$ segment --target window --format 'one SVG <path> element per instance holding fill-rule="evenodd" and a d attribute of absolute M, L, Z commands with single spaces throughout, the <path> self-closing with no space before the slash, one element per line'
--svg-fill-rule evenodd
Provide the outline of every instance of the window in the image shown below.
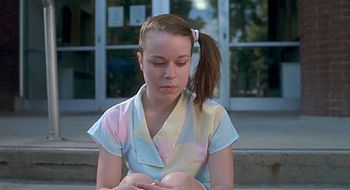
<path fill-rule="evenodd" d="M 282 75 L 281 71 L 284 63 L 296 63 L 298 67 L 299 57 L 297 22 L 297 14 L 296 1 L 292 0 L 247 0 L 243 1 L 237 0 L 231 0 L 229 9 L 230 17 L 230 33 L 229 37 L 230 43 L 230 73 L 231 71 L 230 82 L 231 86 L 230 95 L 234 97 L 282 97 Z"/>

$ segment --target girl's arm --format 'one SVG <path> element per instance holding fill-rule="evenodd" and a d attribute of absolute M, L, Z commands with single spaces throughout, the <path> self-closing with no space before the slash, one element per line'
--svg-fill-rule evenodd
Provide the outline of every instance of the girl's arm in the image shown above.
<path fill-rule="evenodd" d="M 107 189 L 111 189 L 119 185 L 121 179 L 122 173 L 122 161 L 121 157 L 118 157 L 111 154 L 107 152 L 104 148 L 100 147 L 99 149 L 99 153 L 97 171 L 96 189 L 99 190 Z"/>
<path fill-rule="evenodd" d="M 210 175 L 211 183 L 211 189 L 214 190 L 232 190 L 234 187 L 233 157 L 232 146 L 229 146 L 224 149 L 218 152 L 211 154 L 209 154 L 208 163 Z"/>

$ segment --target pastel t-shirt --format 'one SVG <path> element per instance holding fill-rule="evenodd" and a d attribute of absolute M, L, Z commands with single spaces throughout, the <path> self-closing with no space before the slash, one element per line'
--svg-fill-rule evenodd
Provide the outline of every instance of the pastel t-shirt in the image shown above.
<path fill-rule="evenodd" d="M 182 93 L 180 98 L 177 104 L 157 134 L 151 139 L 146 122 L 141 98 L 147 86 L 143 85 L 137 94 L 133 97 L 108 109 L 101 117 L 88 131 L 94 140 L 107 151 L 113 155 L 123 158 L 129 170 L 129 173 L 143 173 L 151 177 L 156 180 L 160 180 L 166 175 L 172 172 L 178 171 L 185 172 L 194 177 L 209 189 L 210 185 L 210 178 L 207 163 L 208 155 L 219 151 L 233 144 L 239 137 L 232 123 L 228 114 L 224 108 L 213 100 L 209 100 L 204 103 L 201 111 L 199 111 L 199 107 L 193 103 L 195 96 L 190 92 L 186 90 Z"/>

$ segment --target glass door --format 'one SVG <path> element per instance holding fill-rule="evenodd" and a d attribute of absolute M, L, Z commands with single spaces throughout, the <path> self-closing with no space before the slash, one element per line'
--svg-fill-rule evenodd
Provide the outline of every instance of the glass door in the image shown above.
<path fill-rule="evenodd" d="M 170 12 L 178 15 L 186 19 L 196 29 L 213 37 L 218 43 L 223 61 L 221 71 L 221 77 L 220 82 L 214 92 L 215 99 L 227 108 L 229 108 L 229 85 L 227 84 L 228 80 L 229 73 L 227 56 L 228 44 L 227 38 L 228 28 L 228 12 L 226 8 L 228 3 L 224 0 L 170 0 Z M 194 52 L 193 56 L 192 65 L 192 71 L 194 71 L 199 59 L 199 45 L 195 44 Z"/>
<path fill-rule="evenodd" d="M 230 0 L 227 9 L 229 9 L 229 34 L 230 82 L 231 110 L 282 110 L 295 111 L 299 109 L 300 85 L 299 43 L 298 37 L 297 2 L 286 0 L 266 0 L 252 1 Z"/>
<path fill-rule="evenodd" d="M 277 0 L 242 1 L 238 0 L 99 0 L 61 0 L 55 1 L 56 9 L 56 21 L 58 53 L 58 74 L 60 105 L 61 111 L 102 111 L 134 95 L 143 82 L 142 75 L 137 65 L 135 51 L 137 47 L 139 28 L 148 16 L 166 13 L 173 13 L 184 17 L 197 29 L 212 36 L 219 44 L 223 61 L 222 65 L 220 82 L 215 92 L 215 99 L 230 110 L 298 110 L 300 98 L 300 75 L 297 9 L 295 1 Z M 46 110 L 46 86 L 42 4 L 41 0 L 24 1 L 24 27 L 23 90 L 26 110 Z M 192 72 L 198 59 L 199 47 L 195 45 Z"/>
<path fill-rule="evenodd" d="M 139 28 L 148 16 L 169 12 L 169 1 L 159 0 L 86 0 L 61 0 L 55 2 L 56 21 L 58 78 L 60 111 L 102 111 L 134 95 L 143 82 L 141 73 L 136 62 L 135 50 L 137 46 Z M 47 110 L 46 99 L 45 53 L 44 44 L 43 8 L 41 0 L 24 1 L 24 43 L 24 69 L 23 89 L 25 98 L 25 110 Z"/>
<path fill-rule="evenodd" d="M 61 111 L 90 111 L 96 109 L 95 98 L 95 64 L 94 60 L 95 54 L 95 42 L 94 38 L 95 32 L 95 0 L 74 1 L 68 0 L 55 1 L 57 47 L 58 87 L 60 103 L 59 107 Z M 24 88 L 25 105 L 24 109 L 29 110 L 47 110 L 46 87 L 46 70 L 45 59 L 44 36 L 43 6 L 41 0 L 32 0 L 30 1 L 24 1 L 24 11 L 23 15 L 24 25 L 24 43 L 24 69 L 23 67 L 24 78 L 23 82 Z"/>
<path fill-rule="evenodd" d="M 135 95 L 138 90 L 143 83 L 143 79 L 142 74 L 138 67 L 135 51 L 137 47 L 139 30 L 146 18 L 152 15 L 152 1 L 146 0 L 132 0 L 128 1 L 114 0 L 108 0 L 104 1 L 99 1 L 98 9 L 102 10 L 96 21 L 99 25 L 96 37 L 98 49 L 96 62 L 100 64 L 98 69 L 99 74 L 97 82 L 99 86 L 97 97 L 99 104 L 99 109 L 104 110 L 115 104 Z"/>
<path fill-rule="evenodd" d="M 228 56 L 228 10 L 227 8 L 228 4 L 226 0 L 151 0 L 135 0 L 131 1 L 109 0 L 97 1 L 96 32 L 96 87 L 97 89 L 96 98 L 99 103 L 99 110 L 104 110 L 134 95 L 143 83 L 143 79 L 142 74 L 138 67 L 135 51 L 138 41 L 138 33 L 141 26 L 147 17 L 164 13 L 173 13 L 181 16 L 186 19 L 197 29 L 212 36 L 218 42 L 222 55 L 223 60 L 221 80 L 215 92 L 215 99 L 229 109 L 229 67 L 227 58 Z M 199 49 L 197 43 L 194 52 L 192 70 L 193 71 L 198 61 Z"/>

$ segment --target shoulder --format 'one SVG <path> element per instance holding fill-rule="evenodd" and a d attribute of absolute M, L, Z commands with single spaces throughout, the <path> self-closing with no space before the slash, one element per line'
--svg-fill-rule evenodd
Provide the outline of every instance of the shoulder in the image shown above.
<path fill-rule="evenodd" d="M 209 99 L 205 101 L 202 106 L 202 110 L 199 109 L 199 105 L 194 105 L 195 109 L 197 113 L 197 114 L 201 115 L 201 117 L 211 118 L 216 119 L 220 119 L 224 117 L 224 116 L 227 112 L 225 108 L 220 104 L 216 102 L 216 101 L 212 99 Z"/>
<path fill-rule="evenodd" d="M 124 112 L 131 107 L 132 107 L 135 97 L 131 97 L 133 98 L 130 98 L 122 102 L 111 107 L 105 111 L 105 114 L 109 115 L 112 114 L 112 115 L 117 113 L 118 112 L 122 112 L 122 113 Z"/>
<path fill-rule="evenodd" d="M 216 128 L 222 120 L 226 117 L 228 117 L 228 114 L 225 108 L 220 104 L 214 100 L 213 99 L 209 99 L 204 102 L 202 106 L 202 109 L 200 109 L 199 105 L 194 103 L 195 96 L 193 93 L 190 99 L 193 108 L 192 111 L 192 115 L 195 123 L 199 124 L 202 127 L 207 126 L 204 128 L 208 128 L 208 130 L 215 130 Z"/>
<path fill-rule="evenodd" d="M 186 89 L 185 94 L 186 92 L 186 97 L 190 104 L 192 104 L 193 110 L 192 110 L 194 115 L 197 115 L 201 117 L 199 118 L 222 118 L 227 112 L 225 108 L 220 104 L 218 103 L 213 99 L 208 99 L 203 103 L 202 108 L 201 110 L 199 107 L 199 105 L 194 103 L 194 102 L 196 95 L 190 91 Z"/>
<path fill-rule="evenodd" d="M 126 118 L 130 116 L 131 116 L 131 111 L 133 106 L 134 98 L 136 97 L 133 97 L 131 98 L 113 106 L 106 110 L 103 115 L 103 120 L 113 120 L 117 119 L 118 120 L 121 118 Z"/>
<path fill-rule="evenodd" d="M 202 109 L 200 110 L 198 104 L 193 104 L 193 111 L 192 115 L 193 119 L 193 124 L 196 131 L 201 137 L 211 139 L 215 132 L 219 127 L 219 126 L 224 124 L 229 121 L 230 121 L 229 116 L 226 110 L 222 105 L 211 99 L 209 99 L 203 103 Z"/>

